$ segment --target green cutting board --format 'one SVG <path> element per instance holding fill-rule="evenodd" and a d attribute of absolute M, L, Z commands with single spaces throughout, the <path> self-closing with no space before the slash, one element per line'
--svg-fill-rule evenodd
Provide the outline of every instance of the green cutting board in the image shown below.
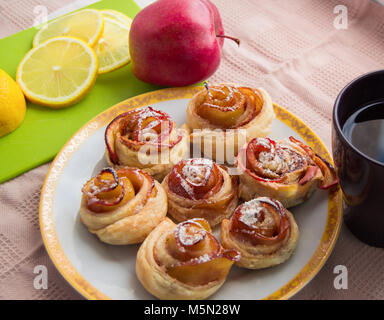
<path fill-rule="evenodd" d="M 111 73 L 99 76 L 95 84 L 87 96 L 78 103 L 68 108 L 56 110 L 28 103 L 26 116 L 24 121 L 18 129 L 0 139 L 0 183 L 10 179 L 46 162 L 51 161 L 69 138 L 85 123 L 104 110 L 123 100 L 142 93 L 160 88 L 142 82 L 136 79 L 131 72 L 129 65 Z M 4 70 L 15 79 L 16 70 L 19 63 L 28 50 L 31 49 L 32 40 L 37 30 L 33 28 L 29 29 L 0 40 L 0 68 Z M 105 0 L 89 6 L 90 8 L 119 10 L 132 18 L 141 10 L 133 0 Z"/>

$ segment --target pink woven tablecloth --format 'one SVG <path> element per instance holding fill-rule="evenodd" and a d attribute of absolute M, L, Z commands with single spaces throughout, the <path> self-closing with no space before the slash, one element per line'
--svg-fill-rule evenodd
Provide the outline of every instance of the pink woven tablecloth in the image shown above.
<path fill-rule="evenodd" d="M 384 8 L 368 0 L 240 0 L 213 0 L 221 12 L 226 33 L 242 40 L 240 48 L 230 41 L 225 42 L 221 66 L 210 82 L 232 82 L 266 87 L 275 102 L 298 114 L 322 138 L 330 149 L 331 141 L 331 111 L 338 92 L 350 81 L 359 75 L 377 69 L 383 69 L 384 59 Z M 59 275 L 45 252 L 40 234 L 38 220 L 38 207 L 40 192 L 49 165 L 44 165 L 0 186 L 0 299 L 77 299 L 81 298 Z M 292 299 L 384 299 L 384 250 L 367 246 L 352 236 L 348 229 L 343 227 L 334 251 L 320 273 Z M 74 0 L 0 0 L 0 38 L 32 25 L 34 17 L 33 7 L 40 4 L 46 5 L 50 13 Z M 48 269 L 48 290 L 35 290 L 33 284 L 35 265 L 45 265 Z M 342 264 L 348 269 L 348 290 L 334 289 L 334 267 Z M 348 11 L 347 29 L 337 29 L 333 23 L 338 14 L 333 12 L 337 5 L 343 5 Z"/>

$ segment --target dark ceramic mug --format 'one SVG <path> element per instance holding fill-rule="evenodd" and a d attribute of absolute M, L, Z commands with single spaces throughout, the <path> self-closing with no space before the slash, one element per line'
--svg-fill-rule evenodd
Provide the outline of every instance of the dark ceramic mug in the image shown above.
<path fill-rule="evenodd" d="M 346 86 L 340 93 L 335 103 L 333 113 L 332 147 L 335 166 L 343 193 L 344 201 L 344 221 L 353 234 L 362 241 L 370 245 L 380 247 L 384 247 L 384 163 L 379 162 L 365 155 L 350 143 L 343 133 L 342 129 L 347 119 L 355 112 L 370 103 L 379 100 L 384 99 L 384 69 L 364 75 L 356 79 Z"/>

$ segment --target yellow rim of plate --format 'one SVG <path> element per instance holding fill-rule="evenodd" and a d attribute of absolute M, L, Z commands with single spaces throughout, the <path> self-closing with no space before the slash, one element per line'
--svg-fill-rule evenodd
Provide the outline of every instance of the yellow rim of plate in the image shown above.
<path fill-rule="evenodd" d="M 63 147 L 51 164 L 44 182 L 41 194 L 39 212 L 40 229 L 45 247 L 51 259 L 58 270 L 71 286 L 87 299 L 111 299 L 109 297 L 90 284 L 73 266 L 62 249 L 57 236 L 53 213 L 54 200 L 56 188 L 64 169 L 72 157 L 84 142 L 98 130 L 107 124 L 119 114 L 131 109 L 169 100 L 182 99 L 189 99 L 202 88 L 200 87 L 185 87 L 164 89 L 143 94 L 126 100 L 104 111 L 79 129 Z M 295 294 L 309 282 L 320 270 L 330 255 L 338 237 L 342 221 L 342 211 L 341 192 L 339 188 L 333 191 L 329 191 L 328 202 L 328 214 L 325 229 L 320 242 L 312 257 L 297 275 L 275 292 L 269 295 L 263 299 L 287 299 Z M 332 163 L 332 159 L 325 146 L 316 134 L 297 117 L 285 109 L 274 104 L 274 109 L 277 118 L 291 128 L 311 147 L 321 156 Z"/>

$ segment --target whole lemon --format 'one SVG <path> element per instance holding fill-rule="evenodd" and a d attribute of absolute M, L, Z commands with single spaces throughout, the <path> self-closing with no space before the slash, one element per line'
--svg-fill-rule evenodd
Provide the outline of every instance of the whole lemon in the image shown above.
<path fill-rule="evenodd" d="M 16 82 L 4 71 L 0 69 L 0 137 L 1 137 L 13 131 L 22 123 L 25 116 L 26 110 L 26 105 L 25 98 L 20 88 Z"/>

